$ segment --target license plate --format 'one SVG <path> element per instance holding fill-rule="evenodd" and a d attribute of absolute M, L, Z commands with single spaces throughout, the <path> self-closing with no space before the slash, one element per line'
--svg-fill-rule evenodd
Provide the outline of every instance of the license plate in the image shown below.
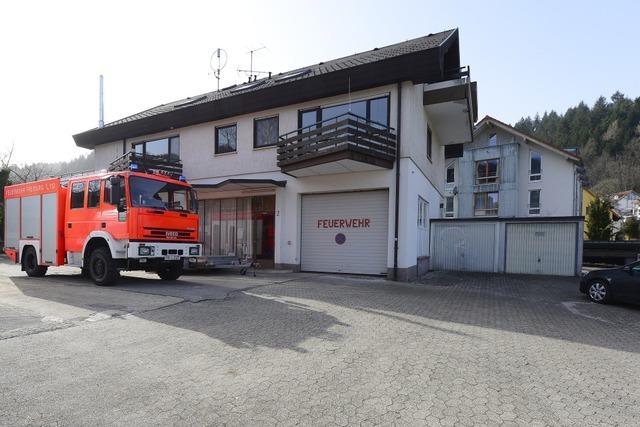
<path fill-rule="evenodd" d="M 167 255 L 165 256 L 165 260 L 170 261 L 176 261 L 180 259 L 180 257 L 179 255 L 175 255 L 171 254 L 172 255 Z"/>

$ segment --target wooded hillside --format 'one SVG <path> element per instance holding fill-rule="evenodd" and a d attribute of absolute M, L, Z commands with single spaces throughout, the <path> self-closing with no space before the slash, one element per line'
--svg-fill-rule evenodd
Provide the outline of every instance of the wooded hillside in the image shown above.
<path fill-rule="evenodd" d="M 634 100 L 626 97 L 617 91 L 609 100 L 601 96 L 591 108 L 583 102 L 561 114 L 552 111 L 541 116 L 523 118 L 514 125 L 520 130 L 564 148 L 577 147 L 584 161 L 592 190 L 599 194 L 608 194 L 629 189 L 640 191 L 640 96 Z"/>

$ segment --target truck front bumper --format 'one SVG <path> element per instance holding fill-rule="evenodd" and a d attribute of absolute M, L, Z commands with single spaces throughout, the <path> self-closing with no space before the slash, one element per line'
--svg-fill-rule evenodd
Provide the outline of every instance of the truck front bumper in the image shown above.
<path fill-rule="evenodd" d="M 143 260 L 164 261 L 184 261 L 185 259 L 189 262 L 192 257 L 194 261 L 202 255 L 202 245 L 198 243 L 175 243 L 155 242 L 151 241 L 149 242 L 129 242 L 127 250 L 127 258 L 144 262 Z"/>

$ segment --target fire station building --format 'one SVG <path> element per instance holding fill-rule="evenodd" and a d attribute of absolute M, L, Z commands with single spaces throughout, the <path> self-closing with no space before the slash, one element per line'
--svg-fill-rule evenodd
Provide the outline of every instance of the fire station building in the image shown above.
<path fill-rule="evenodd" d="M 429 267 L 429 219 L 443 216 L 445 159 L 463 156 L 463 144 L 472 141 L 473 123 L 477 119 L 476 84 L 470 80 L 469 68 L 460 66 L 459 30 L 451 30 L 278 74 L 155 107 L 73 136 L 78 146 L 95 150 L 96 169 L 105 168 L 111 161 L 130 150 L 159 159 L 182 162 L 183 173 L 198 192 L 202 228 L 200 234 L 207 255 L 250 256 L 264 266 L 305 271 L 384 275 L 401 280 L 413 279 Z"/>

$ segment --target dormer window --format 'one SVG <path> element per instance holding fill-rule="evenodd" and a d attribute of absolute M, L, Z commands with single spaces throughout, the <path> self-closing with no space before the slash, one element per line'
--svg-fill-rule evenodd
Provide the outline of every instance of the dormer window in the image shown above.
<path fill-rule="evenodd" d="M 530 177 L 530 181 L 537 181 L 541 180 L 541 157 L 540 153 L 535 151 L 530 151 L 530 172 L 529 170 Z"/>
<path fill-rule="evenodd" d="M 488 146 L 496 146 L 497 144 L 497 134 L 495 133 L 490 133 L 488 137 Z"/>

